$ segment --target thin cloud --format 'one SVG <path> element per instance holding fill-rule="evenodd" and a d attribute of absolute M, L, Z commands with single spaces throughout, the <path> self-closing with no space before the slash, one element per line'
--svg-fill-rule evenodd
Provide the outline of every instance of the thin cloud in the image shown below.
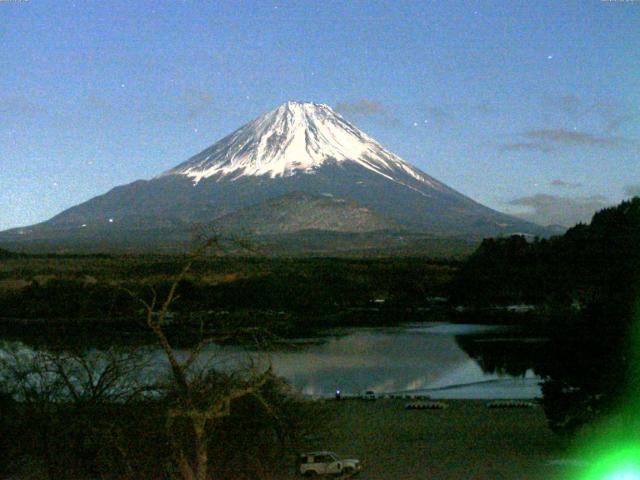
<path fill-rule="evenodd" d="M 524 132 L 523 136 L 529 139 L 536 141 L 543 142 L 547 144 L 564 145 L 568 145 L 608 146 L 612 146 L 618 144 L 622 140 L 615 137 L 598 136 L 590 133 L 559 128 L 560 129 L 535 129 Z"/>
<path fill-rule="evenodd" d="M 425 113 L 427 117 L 427 120 L 437 124 L 442 124 L 448 122 L 453 119 L 453 114 L 451 111 L 451 107 L 447 108 L 443 106 L 430 106 L 425 108 Z"/>
<path fill-rule="evenodd" d="M 5 97 L 0 97 L 0 113 L 13 117 L 20 116 L 31 118 L 47 114 L 48 112 L 47 108 L 43 105 L 21 96 L 7 96 Z"/>
<path fill-rule="evenodd" d="M 624 194 L 631 197 L 640 196 L 640 184 L 634 184 L 632 185 L 628 185 L 624 187 Z"/>
<path fill-rule="evenodd" d="M 552 147 L 539 142 L 517 142 L 511 143 L 503 144 L 499 146 L 499 150 L 503 153 L 523 151 L 536 151 L 546 153 L 553 151 Z"/>
<path fill-rule="evenodd" d="M 546 98 L 545 105 L 553 110 L 557 110 L 566 114 L 571 118 L 573 122 L 580 122 L 586 119 L 591 122 L 595 121 L 600 125 L 600 129 L 608 134 L 612 134 L 625 124 L 634 120 L 637 116 L 637 111 L 630 107 L 612 99 L 606 98 L 584 99 L 572 94 L 548 97 Z"/>
<path fill-rule="evenodd" d="M 605 197 L 601 195 L 583 196 L 578 196 L 570 197 L 546 194 L 537 194 L 530 196 L 519 197 L 507 202 L 510 207 L 526 207 L 527 211 L 515 214 L 523 218 L 542 225 L 561 225 L 567 227 L 574 225 L 581 222 L 588 222 L 595 212 L 610 205 L 611 202 Z"/>
<path fill-rule="evenodd" d="M 361 115 L 366 116 L 374 116 L 383 113 L 385 110 L 381 103 L 367 99 L 362 99 L 350 102 L 346 101 L 340 102 L 336 105 L 336 109 L 347 114 Z"/>
<path fill-rule="evenodd" d="M 430 105 L 423 108 L 425 120 L 439 126 L 460 121 L 462 119 L 467 119 L 471 116 L 484 115 L 489 115 L 495 113 L 496 109 L 494 104 L 486 103 L 450 103 L 438 105 Z"/>
<path fill-rule="evenodd" d="M 187 112 L 187 116 L 189 119 L 193 119 L 210 110 L 214 103 L 214 97 L 212 94 L 197 89 L 189 88 L 184 91 L 183 99 Z"/>
<path fill-rule="evenodd" d="M 583 184 L 564 181 L 560 179 L 555 179 L 550 182 L 550 185 L 554 187 L 568 189 L 573 189 L 580 188 L 584 185 Z"/>
<path fill-rule="evenodd" d="M 557 97 L 551 97 L 547 102 L 553 107 L 557 107 L 561 110 L 569 114 L 573 115 L 577 115 L 583 107 L 583 103 L 580 98 L 575 95 L 568 94 L 570 95 L 564 95 Z"/>
<path fill-rule="evenodd" d="M 497 112 L 497 111 L 496 107 L 492 104 L 488 103 L 477 103 L 479 104 L 474 104 L 470 106 L 471 109 L 476 112 L 482 114 L 492 114 Z"/>
<path fill-rule="evenodd" d="M 386 126 L 397 126 L 399 123 L 398 119 L 394 117 L 384 105 L 377 101 L 365 98 L 353 101 L 343 101 L 336 104 L 335 109 L 339 112 L 347 116 L 352 116 L 366 118 Z"/>
<path fill-rule="evenodd" d="M 525 151 L 536 151 L 545 153 L 549 153 L 563 148 L 578 147 L 591 147 L 608 148 L 632 147 L 637 148 L 640 144 L 637 140 L 630 139 L 613 135 L 598 135 L 587 132 L 557 128 L 555 129 L 532 129 L 526 131 L 519 135 L 525 140 L 500 145 L 498 149 L 502 152 Z"/>
<path fill-rule="evenodd" d="M 609 133 L 612 133 L 617 130 L 626 123 L 635 119 L 636 115 L 629 110 L 629 107 L 621 106 L 619 103 L 609 99 L 600 99 L 588 107 L 587 113 L 588 113 L 598 116 L 603 126 L 604 130 Z"/>
<path fill-rule="evenodd" d="M 606 131 L 611 132 L 615 131 L 625 124 L 632 121 L 636 118 L 634 114 L 628 113 L 624 114 L 621 114 L 610 117 L 607 122 L 605 127 Z"/>
<path fill-rule="evenodd" d="M 91 111 L 122 113 L 126 111 L 130 113 L 136 112 L 141 114 L 181 120 L 187 119 L 192 120 L 215 111 L 219 108 L 216 104 L 214 95 L 206 91 L 195 88 L 187 88 L 166 99 L 148 99 L 142 96 L 133 94 L 127 97 L 113 98 L 98 94 L 90 94 L 84 98 Z"/>

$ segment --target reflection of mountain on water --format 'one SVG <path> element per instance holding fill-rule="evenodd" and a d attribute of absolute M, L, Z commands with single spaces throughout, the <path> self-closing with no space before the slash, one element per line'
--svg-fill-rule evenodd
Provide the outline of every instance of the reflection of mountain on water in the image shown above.
<path fill-rule="evenodd" d="M 484 373 L 492 374 L 524 377 L 528 371 L 539 373 L 540 366 L 544 364 L 547 348 L 547 339 L 542 337 L 518 335 L 513 332 L 498 333 L 494 332 L 489 332 L 466 335 L 456 335 L 455 339 L 460 348 L 476 361 Z"/>
<path fill-rule="evenodd" d="M 379 392 L 386 392 L 424 388 L 444 377 L 469 361 L 468 357 L 457 345 L 452 335 L 419 335 L 403 329 L 360 329 L 351 331 L 349 335 L 338 338 L 332 338 L 320 345 L 314 345 L 302 351 L 274 352 L 272 358 L 276 371 L 288 379 L 304 393 L 312 395 L 327 395 L 339 388 L 346 393 L 359 393 L 369 389 Z"/>
<path fill-rule="evenodd" d="M 386 329 L 354 329 L 343 337 L 331 339 L 320 345 L 315 345 L 303 351 L 276 352 L 271 356 L 277 372 L 287 378 L 304 393 L 310 395 L 329 395 L 337 389 L 347 394 L 356 394 L 369 389 L 380 393 L 413 394 L 422 393 L 439 398 L 532 398 L 539 395 L 539 380 L 532 368 L 533 362 L 525 352 L 520 363 L 513 361 L 522 344 L 533 345 L 532 339 L 519 338 L 510 329 L 471 325 L 438 324 Z M 508 353 L 500 352 L 506 346 Z M 518 378 L 506 378 L 507 374 Z"/>
<path fill-rule="evenodd" d="M 204 364 L 223 370 L 246 366 L 250 358 L 257 363 L 271 361 L 275 373 L 283 377 L 304 394 L 315 396 L 327 396 L 339 389 L 346 395 L 372 390 L 378 393 L 421 393 L 440 398 L 531 398 L 539 395 L 538 380 L 532 368 L 536 365 L 541 354 L 541 343 L 529 338 L 518 337 L 513 331 L 500 328 L 441 323 L 382 328 L 349 328 L 326 332 L 327 336 L 302 339 L 293 342 L 297 347 L 263 351 L 237 344 L 210 344 L 202 350 L 203 355 L 195 365 Z M 154 345 L 135 348 L 144 356 L 155 376 L 166 374 L 166 359 L 162 351 Z M 2 349 L 16 348 L 34 352 L 39 348 L 10 339 Z M 179 359 L 185 360 L 189 354 L 189 349 L 176 346 Z"/>

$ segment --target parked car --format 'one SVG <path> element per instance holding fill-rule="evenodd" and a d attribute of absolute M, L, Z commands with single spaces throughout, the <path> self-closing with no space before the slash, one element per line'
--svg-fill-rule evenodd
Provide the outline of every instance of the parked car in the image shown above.
<path fill-rule="evenodd" d="M 351 475 L 359 473 L 361 469 L 361 462 L 357 459 L 342 459 L 335 453 L 328 451 L 318 451 L 314 452 L 304 453 L 299 456 L 298 465 L 298 469 L 299 473 L 307 477 L 311 477 L 321 475 Z"/>
<path fill-rule="evenodd" d="M 360 397 L 364 400 L 370 401 L 374 401 L 378 398 L 377 397 L 374 391 L 370 390 L 367 391 Z"/>

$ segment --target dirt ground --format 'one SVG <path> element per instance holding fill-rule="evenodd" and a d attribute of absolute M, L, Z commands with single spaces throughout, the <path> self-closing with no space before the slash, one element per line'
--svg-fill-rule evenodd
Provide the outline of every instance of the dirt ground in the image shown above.
<path fill-rule="evenodd" d="M 332 439 L 322 448 L 334 451 L 344 458 L 359 458 L 363 464 L 362 473 L 357 477 L 363 480 L 416 480 L 420 479 L 439 480 L 449 479 L 464 480 L 478 479 L 496 480 L 505 479 L 534 480 L 569 479 L 576 478 L 570 467 L 560 465 L 567 460 L 562 441 L 548 429 L 542 408 L 538 406 L 530 409 L 489 409 L 485 400 L 460 400 L 446 401 L 448 408 L 443 410 L 405 410 L 406 400 L 392 399 L 380 399 L 375 401 L 347 400 L 333 402 L 339 427 Z"/>

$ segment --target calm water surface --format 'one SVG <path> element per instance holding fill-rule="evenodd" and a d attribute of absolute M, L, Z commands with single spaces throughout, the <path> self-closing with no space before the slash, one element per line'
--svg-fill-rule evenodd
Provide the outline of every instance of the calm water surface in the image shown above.
<path fill-rule="evenodd" d="M 276 371 L 285 377 L 304 394 L 322 396 L 333 395 L 338 388 L 345 394 L 358 394 L 368 390 L 383 393 L 427 394 L 433 398 L 532 398 L 540 395 L 539 379 L 529 368 L 520 376 L 484 372 L 479 363 L 463 350 L 458 339 L 465 336 L 483 334 L 477 342 L 488 342 L 492 340 L 490 333 L 496 332 L 496 341 L 513 343 L 530 342 L 531 338 L 503 338 L 504 328 L 472 325 L 434 324 L 422 324 L 388 328 L 361 328 L 344 330 L 342 336 L 328 337 L 324 343 L 310 345 L 299 351 L 274 352 L 271 357 Z"/>
<path fill-rule="evenodd" d="M 328 332 L 321 337 L 292 340 L 292 347 L 254 354 L 261 362 L 270 359 L 277 374 L 284 377 L 303 394 L 313 396 L 333 396 L 338 388 L 345 395 L 356 395 L 370 389 L 380 394 L 425 394 L 435 398 L 480 398 L 484 399 L 505 398 L 521 399 L 540 396 L 539 379 L 525 362 L 519 361 L 517 370 L 496 368 L 495 363 L 504 361 L 509 352 L 521 352 L 522 348 L 543 340 L 519 335 L 507 327 L 497 327 L 440 323 L 423 323 L 381 328 L 346 328 Z M 247 353 L 239 347 L 213 344 L 203 351 L 202 360 L 220 368 L 234 367 L 247 361 Z M 160 350 L 149 349 L 147 354 L 158 373 L 167 365 Z M 28 348 L 16 341 L 12 341 L 13 347 Z M 188 353 L 182 350 L 181 357 Z"/>

